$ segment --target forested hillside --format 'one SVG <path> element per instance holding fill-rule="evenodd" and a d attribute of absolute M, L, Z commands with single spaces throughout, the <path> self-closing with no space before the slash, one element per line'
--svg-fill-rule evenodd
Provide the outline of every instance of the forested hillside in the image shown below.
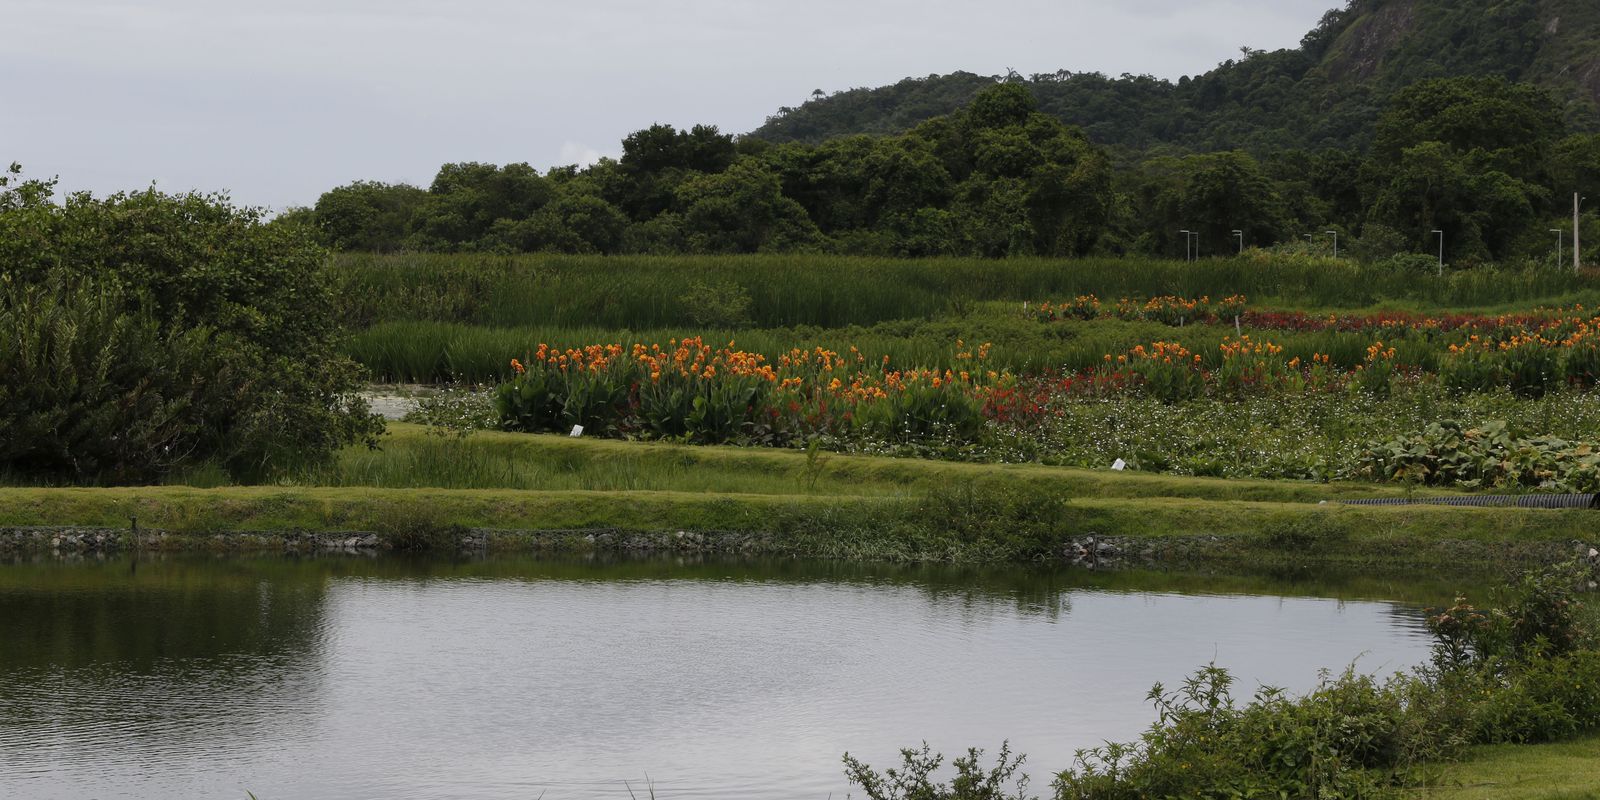
<path fill-rule="evenodd" d="M 1259 154 L 1286 148 L 1365 147 L 1384 104 L 1395 92 L 1421 80 L 1444 77 L 1497 77 L 1551 89 L 1568 122 L 1579 129 L 1596 129 L 1600 104 L 1600 4 L 1577 0 L 1354 0 L 1344 8 L 1330 10 L 1297 48 L 1270 52 L 1249 49 L 1207 73 L 1170 82 L 1148 76 L 1061 72 L 1030 76 L 982 76 L 964 72 L 907 79 L 888 87 L 853 89 L 815 98 L 795 108 L 783 108 L 751 135 L 770 141 L 819 142 L 842 134 L 903 132 L 922 121 L 963 107 L 983 87 L 1007 79 L 1021 81 L 1035 92 L 1041 111 L 1084 129 L 1096 143 L 1142 149 L 1166 143 L 1197 151 L 1243 149 Z"/>
<path fill-rule="evenodd" d="M 1299 49 L 1254 54 L 1177 84 L 1146 78 L 1064 74 L 999 80 L 959 73 L 822 98 L 782 114 L 756 134 L 737 138 L 705 124 L 682 131 L 659 123 L 625 137 L 621 158 L 542 171 L 528 164 L 446 164 L 428 188 L 360 182 L 330 190 L 311 208 L 285 218 L 310 222 L 329 245 L 342 250 L 674 254 L 810 252 L 897 257 L 952 256 L 1221 255 L 1252 247 L 1299 248 L 1393 262 L 1396 269 L 1436 271 L 1439 248 L 1452 265 L 1555 263 L 1557 235 L 1570 242 L 1573 192 L 1600 194 L 1600 144 L 1592 101 L 1600 83 L 1600 7 L 1566 0 L 1442 3 L 1425 0 L 1359 0 L 1327 15 Z"/>

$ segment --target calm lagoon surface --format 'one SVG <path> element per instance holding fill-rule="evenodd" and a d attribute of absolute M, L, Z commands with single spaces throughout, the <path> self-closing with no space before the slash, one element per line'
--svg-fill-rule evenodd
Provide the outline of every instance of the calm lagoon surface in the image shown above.
<path fill-rule="evenodd" d="M 654 790 L 656 798 L 842 797 L 851 791 L 840 766 L 844 751 L 882 768 L 923 739 L 946 754 L 1010 741 L 1041 791 L 1079 748 L 1135 737 L 1155 716 L 1144 696 L 1157 681 L 1172 685 L 1212 660 L 1235 672 L 1239 697 L 1264 684 L 1308 690 L 1324 668 L 1387 673 L 1419 665 L 1428 653 L 1423 605 L 1447 603 L 1458 584 L 1398 577 L 1208 574 L 701 560 L 398 559 L 348 556 L 308 558 L 171 557 L 0 562 L 0 798 L 261 798 L 627 798 Z"/>

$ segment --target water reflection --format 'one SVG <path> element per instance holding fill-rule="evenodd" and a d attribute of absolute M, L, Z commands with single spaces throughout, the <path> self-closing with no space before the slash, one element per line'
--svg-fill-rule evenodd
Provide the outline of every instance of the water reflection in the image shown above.
<path fill-rule="evenodd" d="M 1360 661 L 1366 671 L 1398 670 L 1421 660 L 1425 645 L 1418 605 L 1446 601 L 1461 585 L 1367 575 L 1236 575 L 701 560 L 373 559 L 173 559 L 10 563 L 0 574 L 0 797 L 244 796 L 246 787 L 262 797 L 627 797 L 621 781 L 651 775 L 659 797 L 825 796 L 844 792 L 837 761 L 844 750 L 885 763 L 898 747 L 926 739 L 948 751 L 1010 739 L 1040 774 L 1065 765 L 1073 748 L 1134 735 L 1149 719 L 1142 695 L 1155 680 L 1171 682 L 1212 658 L 1238 671 L 1245 692 L 1260 682 L 1307 688 L 1320 668 Z"/>

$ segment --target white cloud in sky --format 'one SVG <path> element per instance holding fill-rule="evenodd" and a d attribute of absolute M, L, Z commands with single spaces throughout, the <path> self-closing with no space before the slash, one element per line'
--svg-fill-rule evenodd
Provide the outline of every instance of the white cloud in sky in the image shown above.
<path fill-rule="evenodd" d="M 566 140 L 560 148 L 560 154 L 557 160 L 557 165 L 570 165 L 589 166 L 597 162 L 603 157 L 609 155 L 615 158 L 620 155 L 620 150 L 608 153 L 592 147 Z"/>

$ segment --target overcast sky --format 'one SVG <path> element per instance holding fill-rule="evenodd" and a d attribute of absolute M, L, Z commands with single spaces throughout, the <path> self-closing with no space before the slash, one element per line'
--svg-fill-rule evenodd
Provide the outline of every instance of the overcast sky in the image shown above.
<path fill-rule="evenodd" d="M 811 91 L 882 85 L 905 77 L 964 70 L 985 74 L 1084 71 L 1147 73 L 1167 78 L 1202 72 L 1246 46 L 1263 49 L 1294 46 L 1335 0 L 520 0 L 5 0 L 0 34 L 0 162 L 20 161 L 32 176 L 59 175 L 64 188 L 102 192 L 156 185 L 164 190 L 229 190 L 236 201 L 279 208 L 312 203 L 323 190 L 358 178 L 426 184 L 446 161 L 528 162 L 541 168 L 618 154 L 621 137 L 653 122 L 718 125 L 726 132 L 748 132 L 779 107 L 803 103 Z"/>

